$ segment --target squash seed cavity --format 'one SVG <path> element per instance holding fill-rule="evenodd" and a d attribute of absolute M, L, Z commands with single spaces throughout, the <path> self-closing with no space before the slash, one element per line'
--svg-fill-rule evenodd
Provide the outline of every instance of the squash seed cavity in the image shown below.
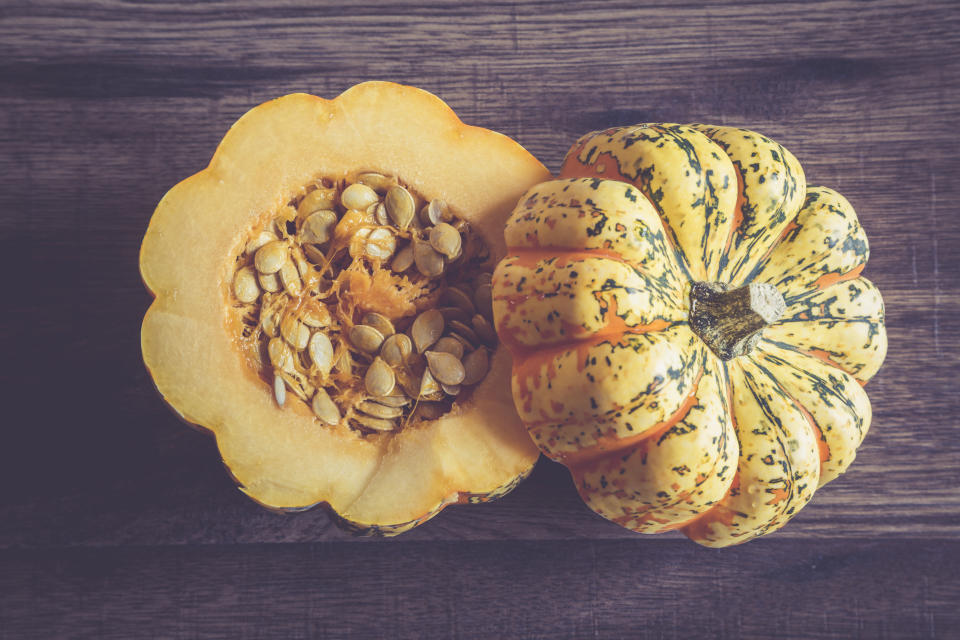
<path fill-rule="evenodd" d="M 492 320 L 491 271 L 489 253 L 484 242 L 445 200 L 423 198 L 397 177 L 377 172 L 361 172 L 351 179 L 320 179 L 306 187 L 245 236 L 229 284 L 232 316 L 245 362 L 256 370 L 280 411 L 302 401 L 311 409 L 319 428 L 349 428 L 362 437 L 395 432 L 440 417 L 466 398 L 489 371 L 489 352 L 497 346 Z"/>

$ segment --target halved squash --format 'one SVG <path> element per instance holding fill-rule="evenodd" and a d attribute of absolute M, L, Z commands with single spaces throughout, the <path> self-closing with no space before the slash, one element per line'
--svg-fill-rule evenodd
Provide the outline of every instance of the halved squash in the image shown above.
<path fill-rule="evenodd" d="M 512 208 L 524 190 L 550 177 L 544 166 L 512 139 L 495 132 L 463 124 L 446 104 L 426 91 L 384 82 L 369 82 L 355 86 L 331 101 L 304 94 L 287 95 L 252 109 L 232 126 L 206 169 L 174 186 L 157 205 L 142 245 L 139 265 L 145 285 L 156 296 L 143 321 L 142 346 L 144 361 L 165 401 L 185 420 L 213 431 L 225 464 L 246 494 L 267 507 L 292 511 L 326 504 L 341 524 L 356 530 L 390 535 L 402 532 L 432 517 L 447 504 L 489 500 L 506 493 L 529 473 L 539 454 L 515 413 L 510 390 L 510 356 L 503 347 L 492 350 L 488 375 L 463 399 L 448 403 L 446 414 L 388 433 L 359 433 L 345 424 L 327 425 L 317 420 L 308 403 L 293 397 L 280 407 L 262 373 L 251 367 L 233 325 L 235 273 L 250 234 L 304 193 L 304 186 L 322 180 L 338 180 L 366 171 L 396 177 L 425 200 L 442 199 L 487 243 L 491 265 L 504 255 L 503 227 Z"/>

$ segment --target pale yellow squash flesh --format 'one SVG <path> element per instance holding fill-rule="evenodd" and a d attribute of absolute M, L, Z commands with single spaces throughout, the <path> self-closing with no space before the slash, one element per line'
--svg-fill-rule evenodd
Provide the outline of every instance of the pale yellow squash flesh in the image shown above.
<path fill-rule="evenodd" d="M 511 209 L 525 189 L 550 177 L 544 166 L 511 139 L 491 131 L 463 124 L 443 101 L 422 90 L 381 82 L 359 84 L 331 101 L 304 94 L 289 95 L 254 108 L 232 126 L 207 168 L 172 188 L 157 206 L 143 242 L 139 264 L 143 280 L 156 297 L 141 326 L 143 358 L 162 396 L 184 419 L 213 431 L 224 461 L 246 494 L 270 508 L 297 509 L 324 503 L 352 528 L 395 534 L 427 519 L 448 503 L 501 495 L 529 473 L 538 455 L 512 407 L 509 379 L 509 356 L 502 347 L 493 355 L 491 373 L 456 410 L 438 420 L 379 437 L 362 439 L 346 427 L 323 427 L 297 399 L 277 408 L 268 386 L 244 363 L 227 322 L 234 260 L 250 231 L 272 215 L 303 187 L 321 177 L 339 177 L 365 170 L 395 175 L 427 199 L 442 198 L 486 240 L 495 260 L 504 254 L 503 228 Z"/>

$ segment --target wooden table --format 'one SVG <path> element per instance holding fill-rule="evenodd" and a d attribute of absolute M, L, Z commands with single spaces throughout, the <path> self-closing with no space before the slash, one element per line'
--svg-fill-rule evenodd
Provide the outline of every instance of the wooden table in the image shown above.
<path fill-rule="evenodd" d="M 0 455 L 0 638 L 611 637 L 902 637 L 957 638 L 960 615 L 960 398 L 954 376 L 960 374 L 960 169 L 956 128 L 960 121 L 960 13 L 953 2 L 670 3 L 612 2 L 348 2 L 318 6 L 305 2 L 142 3 L 4 0 L 0 5 L 0 234 L 3 442 Z M 600 519 L 579 502 L 564 468 L 544 460 L 515 492 L 496 503 L 452 510 L 397 540 L 354 539 L 338 531 L 321 510 L 286 516 L 265 512 L 238 492 L 221 467 L 212 439 L 183 427 L 156 395 L 139 356 L 139 323 L 150 301 L 137 270 L 138 247 L 154 205 L 172 184 L 205 166 L 224 130 L 250 106 L 295 90 L 331 97 L 358 81 L 375 78 L 418 85 L 443 97 L 465 121 L 512 135 L 554 170 L 577 134 L 601 127 L 649 121 L 697 121 L 750 126 L 782 142 L 800 158 L 810 183 L 835 187 L 853 202 L 873 246 L 867 273 L 886 296 L 890 351 L 885 367 L 868 387 L 874 408 L 873 427 L 849 473 L 825 488 L 781 533 L 722 552 L 700 548 L 678 535 L 638 536 Z"/>

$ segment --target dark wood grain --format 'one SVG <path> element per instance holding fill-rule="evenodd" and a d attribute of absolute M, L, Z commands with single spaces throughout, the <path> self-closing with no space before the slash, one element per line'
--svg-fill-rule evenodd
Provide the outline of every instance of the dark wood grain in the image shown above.
<path fill-rule="evenodd" d="M 0 260 L 5 295 L 0 322 L 0 397 L 4 413 L 0 473 L 0 631 L 24 637 L 72 620 L 90 637 L 129 637 L 149 619 L 159 636 L 194 636 L 262 616 L 294 638 L 325 626 L 358 638 L 374 628 L 374 602 L 401 619 L 400 634 L 491 636 L 515 628 L 529 635 L 670 636 L 697 631 L 698 594 L 716 592 L 703 613 L 720 617 L 719 635 L 937 636 L 955 616 L 960 510 L 960 350 L 960 161 L 954 134 L 960 121 L 960 15 L 953 2 L 658 3 L 616 2 L 141 3 L 63 1 L 0 2 Z M 160 401 L 139 359 L 139 325 L 149 300 L 136 271 L 138 248 L 153 207 L 168 187 L 205 166 L 222 134 L 245 110 L 269 98 L 299 90 L 330 98 L 358 81 L 375 78 L 415 84 L 442 96 L 466 122 L 505 132 L 555 170 L 570 143 L 586 130 L 645 121 L 696 121 L 749 126 L 785 143 L 803 163 L 809 183 L 835 187 L 853 203 L 870 238 L 872 257 L 865 273 L 884 293 L 890 342 L 889 361 L 867 388 L 874 405 L 873 427 L 849 472 L 823 490 L 783 531 L 745 548 L 710 556 L 673 536 L 641 539 L 595 516 L 579 502 L 563 467 L 542 460 L 530 479 L 498 503 L 449 510 L 400 540 L 359 545 L 336 529 L 321 510 L 279 517 L 243 498 L 222 470 L 213 440 L 183 426 Z M 802 569 L 817 552 L 837 571 Z M 524 623 L 524 605 L 549 609 L 555 623 L 535 612 Z M 772 607 L 787 612 L 765 624 L 759 614 Z M 280 600 L 274 617 L 257 595 Z M 469 589 L 483 593 L 483 606 L 470 606 Z M 511 611 L 502 621 L 489 615 L 498 605 Z M 566 578 L 548 559 L 571 563 Z M 266 546 L 256 543 L 317 543 L 324 545 Z M 496 583 L 523 585 L 504 593 Z M 426 587 L 425 602 L 409 595 Z M 254 628 L 242 638 L 269 635 Z"/>
<path fill-rule="evenodd" d="M 0 639 L 72 637 L 104 640 L 154 637 L 309 638 L 658 638 L 893 638 L 950 637 L 960 620 L 960 587 L 954 577 L 960 569 L 960 542 L 924 541 L 844 542 L 827 548 L 814 541 L 763 541 L 719 553 L 678 540 L 651 545 L 626 540 L 569 542 L 399 542 L 392 546 L 313 544 L 81 549 L 0 553 L 0 590 L 11 594 L 0 611 Z"/>

